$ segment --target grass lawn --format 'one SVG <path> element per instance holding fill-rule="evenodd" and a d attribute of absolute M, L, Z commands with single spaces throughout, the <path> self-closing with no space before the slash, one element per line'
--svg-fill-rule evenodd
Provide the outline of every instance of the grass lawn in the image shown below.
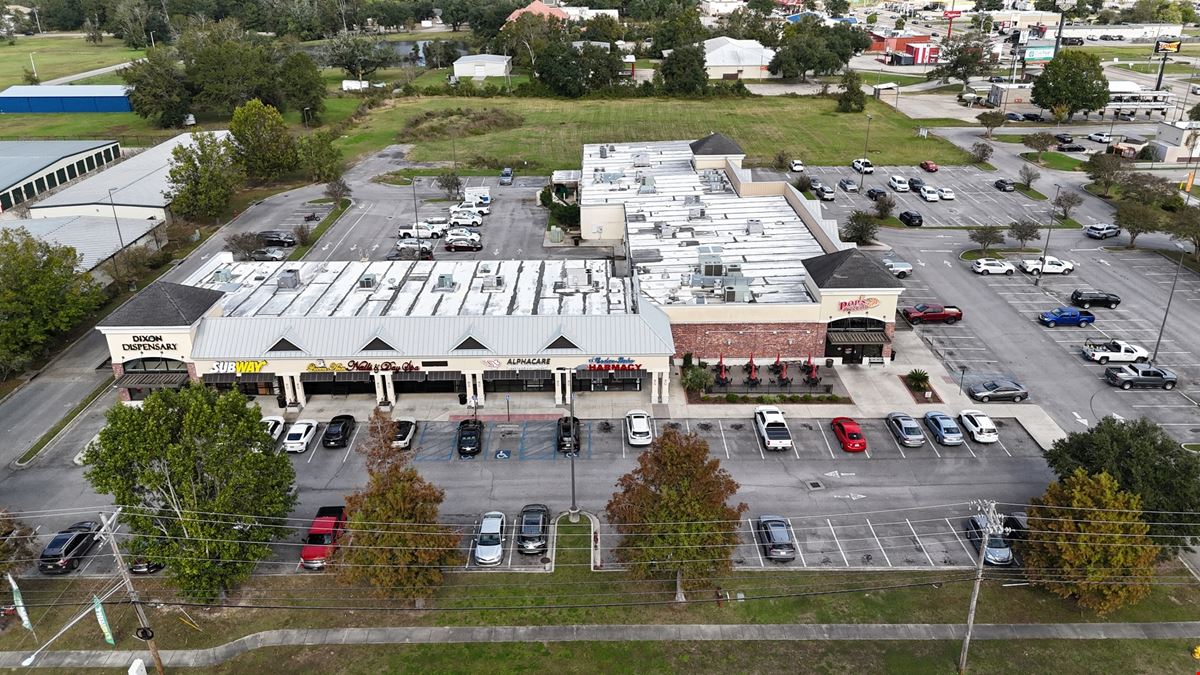
<path fill-rule="evenodd" d="M 924 83 L 930 81 L 926 77 L 918 75 L 909 75 L 867 70 L 858 70 L 864 84 L 872 86 L 884 83 L 894 83 L 902 87 L 910 85 Z M 834 78 L 833 81 L 840 81 L 840 75 Z M 956 91 L 961 89 L 961 85 L 956 85 Z"/>
<path fill-rule="evenodd" d="M 1041 201 L 1048 199 L 1045 195 L 1019 182 L 1015 184 L 1015 190 L 1034 200 Z"/>
<path fill-rule="evenodd" d="M 1200 443 L 1187 443 L 1183 445 L 1184 449 L 1194 451 L 1200 452 Z"/>
<path fill-rule="evenodd" d="M 940 95 L 951 94 L 956 94 L 962 90 L 961 85 L 959 84 L 947 84 L 931 89 L 912 92 L 909 95 L 917 95 L 936 94 Z"/>
<path fill-rule="evenodd" d="M 742 145 L 748 155 L 747 164 L 766 164 L 780 151 L 814 165 L 839 166 L 860 155 L 867 122 L 865 115 L 835 113 L 835 100 L 787 97 L 687 101 L 668 99 L 638 99 L 563 101 L 550 99 L 482 99 L 438 97 L 401 99 L 373 112 L 367 119 L 338 142 L 349 159 L 395 143 L 396 133 L 409 118 L 427 111 L 451 108 L 500 108 L 525 118 L 520 127 L 458 139 L 460 155 L 490 157 L 524 172 L 578 168 L 583 143 L 695 139 L 714 131 L 725 133 Z M 871 127 L 871 159 L 878 165 L 905 164 L 915 155 L 946 165 L 968 164 L 968 154 L 937 137 L 917 138 L 916 128 L 923 125 L 878 102 L 868 101 L 868 111 L 875 115 Z M 451 140 L 418 141 L 411 157 L 414 161 L 446 160 L 451 158 Z"/>
<path fill-rule="evenodd" d="M 1149 63 L 1153 50 L 1153 43 L 1148 43 L 1131 46 L 1090 46 L 1095 43 L 1091 43 L 1087 46 L 1078 47 L 1066 47 L 1066 49 L 1077 49 L 1098 56 L 1102 62 L 1110 62 L 1117 58 L 1122 62 L 1134 62 Z M 1200 44 L 1194 43 L 1183 43 L 1181 53 L 1187 55 L 1200 55 Z M 1153 61 L 1156 67 L 1161 55 Z"/>
<path fill-rule="evenodd" d="M 1144 74 L 1152 74 L 1156 75 L 1159 71 L 1160 65 L 1158 61 L 1151 63 L 1119 63 L 1116 67 Z M 1167 62 L 1165 72 L 1169 74 L 1182 74 L 1191 73 L 1195 71 L 1194 67 L 1188 64 Z"/>
<path fill-rule="evenodd" d="M 998 142 L 1011 143 L 1018 144 L 1023 143 L 1025 136 L 1024 134 L 993 134 L 991 141 L 992 140 Z"/>
<path fill-rule="evenodd" d="M 227 675 L 256 672 L 382 673 L 387 672 L 455 673 L 492 671 L 538 673 L 746 673 L 751 672 L 884 673 L 900 675 L 950 675 L 955 673 L 961 643 L 908 641 L 759 641 L 747 643 L 711 642 L 595 642 L 322 646 L 304 647 L 272 647 L 250 652 L 214 668 L 188 670 L 203 675 Z M 1182 673 L 1195 671 L 1191 640 L 1024 640 L 1019 643 L 976 640 L 972 643 L 968 664 L 974 673 L 1050 673 L 1070 675 L 1104 672 L 1136 674 Z"/>
<path fill-rule="evenodd" d="M 1040 167 L 1064 171 L 1073 171 L 1078 169 L 1084 162 L 1068 155 L 1052 151 L 1042 152 L 1041 163 L 1038 163 L 1038 156 L 1036 152 L 1028 152 L 1019 154 L 1022 158 Z"/>
<path fill-rule="evenodd" d="M 144 51 L 127 49 L 119 40 L 108 38 L 98 45 L 87 44 L 81 32 L 78 36 L 62 37 L 17 37 L 15 46 L 0 41 L 0 89 L 23 83 L 23 70 L 30 67 L 30 55 L 32 52 L 37 73 L 43 82 L 57 78 L 129 61 L 144 57 Z"/>
<path fill-rule="evenodd" d="M 119 85 L 124 84 L 124 80 L 119 72 L 104 73 L 106 74 L 97 75 L 87 78 L 73 81 L 68 84 L 75 85 Z"/>

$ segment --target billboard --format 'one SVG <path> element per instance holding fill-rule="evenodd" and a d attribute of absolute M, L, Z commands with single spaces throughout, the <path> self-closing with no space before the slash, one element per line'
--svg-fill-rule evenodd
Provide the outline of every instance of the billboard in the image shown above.
<path fill-rule="evenodd" d="M 1039 46 L 1027 47 L 1024 52 L 1023 59 L 1024 63 L 1046 62 L 1052 60 L 1054 55 L 1054 47 L 1052 46 Z"/>
<path fill-rule="evenodd" d="M 1181 46 L 1181 40 L 1156 40 L 1154 50 L 1154 54 L 1169 53 L 1179 53 Z"/>
<path fill-rule="evenodd" d="M 958 18 L 962 15 L 962 11 L 952 10 L 947 10 L 942 13 L 943 18 L 949 19 L 953 19 Z"/>

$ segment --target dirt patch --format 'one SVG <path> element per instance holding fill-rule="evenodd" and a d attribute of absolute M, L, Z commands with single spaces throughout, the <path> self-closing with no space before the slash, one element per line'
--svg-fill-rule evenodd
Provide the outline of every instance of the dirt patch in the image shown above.
<path fill-rule="evenodd" d="M 903 375 L 897 375 L 905 388 L 913 398 L 915 403 L 935 403 L 939 404 L 944 402 L 931 385 L 928 391 L 923 391 L 919 392 L 912 389 Z M 929 399 L 924 395 L 930 394 Z"/>
<path fill-rule="evenodd" d="M 524 121 L 522 117 L 507 111 L 495 108 L 470 109 L 453 108 L 448 110 L 427 111 L 408 120 L 403 128 L 397 135 L 398 140 L 405 142 L 436 140 L 474 136 L 521 127 Z"/>

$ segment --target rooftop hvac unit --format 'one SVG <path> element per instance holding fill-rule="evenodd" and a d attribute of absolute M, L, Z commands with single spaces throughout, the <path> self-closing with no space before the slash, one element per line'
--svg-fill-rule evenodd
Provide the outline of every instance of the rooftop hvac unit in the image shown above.
<path fill-rule="evenodd" d="M 605 145 L 601 145 L 599 150 L 599 154 L 600 158 L 608 158 L 608 149 Z"/>
<path fill-rule="evenodd" d="M 213 281 L 219 283 L 229 283 L 233 281 L 232 271 L 226 268 L 218 268 L 213 275 Z"/>
<path fill-rule="evenodd" d="M 749 286 L 749 279 L 742 277 L 728 278 L 723 287 L 718 287 L 723 290 L 723 298 L 726 303 L 745 303 L 753 301 L 753 296 Z"/>
<path fill-rule="evenodd" d="M 481 290 L 484 292 L 501 292 L 504 288 L 504 278 L 500 275 L 487 275 L 482 278 Z"/>
<path fill-rule="evenodd" d="M 685 196 L 684 203 L 686 205 L 700 205 L 701 203 L 700 195 L 690 194 Z"/>
<path fill-rule="evenodd" d="M 642 178 L 642 183 L 639 189 L 639 194 L 654 194 L 657 192 L 655 178 L 651 176 L 647 176 Z"/>
<path fill-rule="evenodd" d="M 742 276 L 742 265 L 739 263 L 730 263 L 725 266 L 725 275 L 731 277 L 738 276 Z"/>
<path fill-rule="evenodd" d="M 746 234 L 763 234 L 763 222 L 759 219 L 751 219 L 747 221 L 746 228 Z"/>
<path fill-rule="evenodd" d="M 615 145 L 611 144 L 609 144 L 608 147 L 609 152 L 615 152 Z"/>
<path fill-rule="evenodd" d="M 365 290 L 374 289 L 378 284 L 377 276 L 374 274 L 364 274 L 358 281 L 358 289 Z"/>
<path fill-rule="evenodd" d="M 658 238 L 674 238 L 677 228 L 668 222 L 660 221 L 656 223 L 656 227 Z"/>
<path fill-rule="evenodd" d="M 698 256 L 700 274 L 704 276 L 721 277 L 725 275 L 725 267 L 719 254 L 705 253 L 702 248 Z"/>
<path fill-rule="evenodd" d="M 633 165 L 636 167 L 649 167 L 650 163 L 648 157 L 643 153 L 637 153 L 633 155 Z"/>
<path fill-rule="evenodd" d="M 455 290 L 456 285 L 452 274 L 439 274 L 437 278 L 436 284 L 433 290 L 435 292 L 451 292 Z"/>
<path fill-rule="evenodd" d="M 704 208 L 690 208 L 688 214 L 688 220 L 700 220 L 706 218 L 706 212 Z"/>
<path fill-rule="evenodd" d="M 277 283 L 279 289 L 298 289 L 301 285 L 300 269 L 284 269 L 278 278 Z"/>

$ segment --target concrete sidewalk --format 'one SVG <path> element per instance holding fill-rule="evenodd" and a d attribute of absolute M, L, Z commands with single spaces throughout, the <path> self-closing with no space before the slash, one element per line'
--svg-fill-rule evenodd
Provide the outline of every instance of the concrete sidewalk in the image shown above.
<path fill-rule="evenodd" d="M 964 624 L 687 624 L 683 625 L 589 625 L 567 626 L 415 627 L 274 630 L 261 632 L 209 649 L 160 651 L 165 667 L 212 667 L 257 648 L 288 645 L 422 644 L 485 643 L 685 641 L 767 641 L 892 640 L 960 640 L 965 632 Z M 973 640 L 1008 640 L 1175 639 L 1200 638 L 1200 622 L 1170 622 L 1160 623 L 976 624 Z M 148 651 L 49 651 L 40 656 L 32 667 L 54 668 L 126 668 L 137 658 L 150 662 Z M 0 668 L 17 668 L 29 652 L 0 652 Z"/>

